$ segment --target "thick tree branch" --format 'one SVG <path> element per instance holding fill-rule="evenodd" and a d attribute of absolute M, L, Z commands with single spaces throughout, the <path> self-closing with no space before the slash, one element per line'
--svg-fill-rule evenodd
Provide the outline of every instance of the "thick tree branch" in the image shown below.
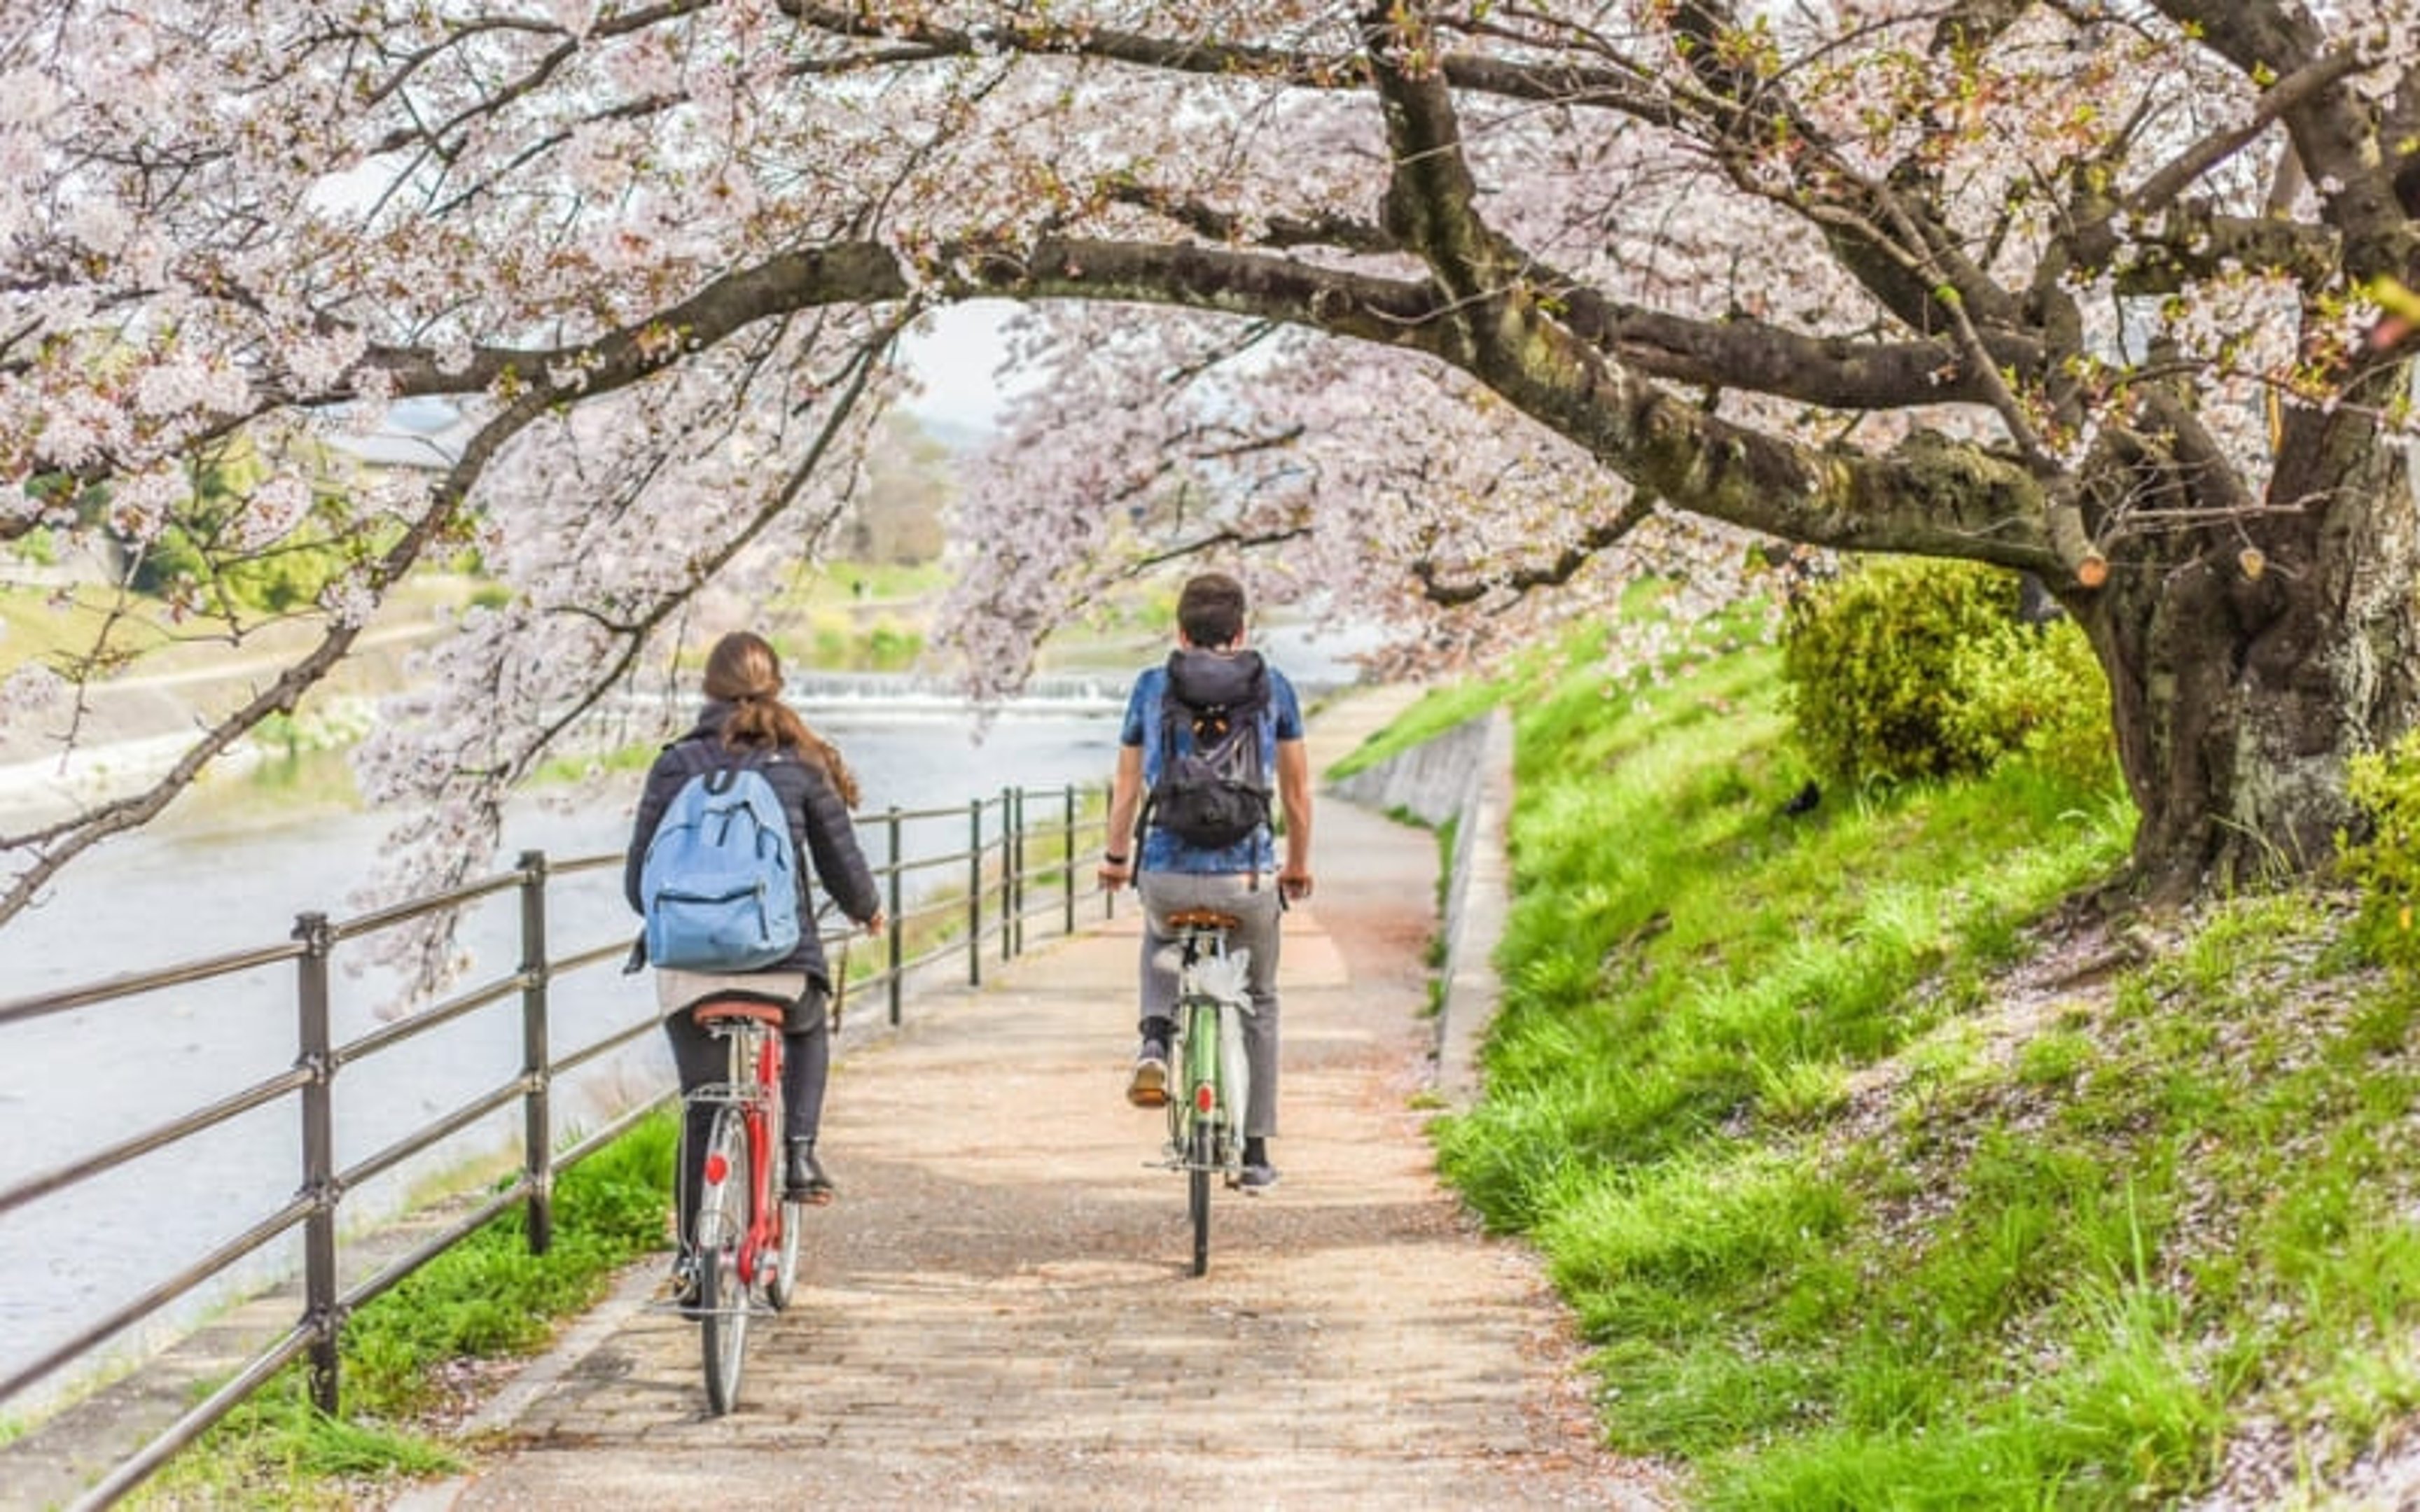
<path fill-rule="evenodd" d="M 1823 457 L 1769 435 L 1739 428 L 1681 402 L 1579 339 L 1512 289 L 1506 251 L 1478 217 L 1450 96 L 1435 72 L 1421 69 L 1418 10 L 1390 3 L 1363 11 L 1376 85 L 1385 102 L 1394 166 L 1387 201 L 1388 228 L 1428 261 L 1452 303 L 1450 322 L 1466 334 L 1466 353 L 1447 353 L 1533 417 L 1588 448 L 1644 497 L 1812 545 L 1976 556 L 2065 579 L 2083 563 L 2061 560 L 2044 530 L 2042 486 L 2023 466 L 1922 436 L 1887 458 Z"/>
<path fill-rule="evenodd" d="M 1421 557 L 1410 563 L 1410 572 L 1421 585 L 1423 597 L 1445 608 L 1472 604 L 1498 591 L 1519 595 L 1568 582 L 1592 557 L 1619 543 L 1654 512 L 1655 501 L 1634 495 L 1612 518 L 1592 523 L 1575 543 L 1564 549 L 1546 566 L 1514 569 L 1494 579 L 1484 578 L 1448 581 L 1445 573 L 1431 560 Z"/>
<path fill-rule="evenodd" d="M 2263 92 L 2246 119 L 2197 141 L 2152 174 L 2124 200 L 2120 212 L 2145 218 L 2162 213 L 2193 184 L 2264 133 L 2284 116 L 2360 69 L 2359 59 L 2349 52 L 2339 52 L 2315 60 Z"/>
<path fill-rule="evenodd" d="M 904 298 L 911 291 L 908 281 L 891 251 L 871 242 L 849 242 L 781 255 L 726 274 L 637 327 L 587 343 L 547 348 L 476 347 L 464 366 L 444 367 L 425 348 L 373 348 L 369 361 L 393 378 L 401 395 L 455 394 L 511 390 L 527 385 L 554 386 L 554 375 L 577 375 L 568 387 L 578 393 L 613 389 L 666 366 L 761 319 L 813 307 L 846 303 L 874 303 Z"/>
<path fill-rule="evenodd" d="M 2393 177 L 2400 163 L 2378 138 L 2378 113 L 2341 78 L 2330 78 L 2300 90 L 2280 113 L 2311 182 L 2328 187 L 2319 194 L 2320 218 L 2344 236 L 2344 270 L 2355 282 L 2408 271 L 2410 214 L 2400 203 Z M 2281 75 L 2292 79 L 2326 64 L 2326 37 L 2306 8 L 2266 0 L 2153 0 L 2155 8 L 2182 25 L 2257 85 Z"/>

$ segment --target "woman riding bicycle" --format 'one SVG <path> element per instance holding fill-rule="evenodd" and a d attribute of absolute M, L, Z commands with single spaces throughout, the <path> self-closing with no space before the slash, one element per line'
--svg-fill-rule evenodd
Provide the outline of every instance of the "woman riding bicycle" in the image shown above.
<path fill-rule="evenodd" d="M 754 764 L 781 799 L 797 856 L 812 858 L 814 874 L 845 915 L 876 935 L 887 925 L 878 891 L 848 816 L 860 795 L 856 780 L 838 751 L 779 698 L 783 684 L 777 654 L 765 639 L 745 631 L 723 636 L 707 657 L 703 683 L 706 704 L 693 728 L 658 756 L 642 793 L 626 865 L 626 897 L 640 911 L 644 860 L 668 807 L 689 778 L 702 769 Z M 786 957 L 759 971 L 732 975 L 658 971 L 659 998 L 683 1092 L 724 1077 L 726 1048 L 693 1023 L 686 1010 L 707 996 L 734 992 L 778 1000 L 784 1005 L 785 1186 L 795 1200 L 830 1202 L 836 1191 L 817 1154 L 816 1141 L 830 1063 L 830 1039 L 825 1009 L 832 986 L 816 928 L 805 865 L 799 868 L 799 946 Z M 683 1130 L 675 1289 L 685 1292 L 695 1285 L 690 1242 L 698 1181 L 686 1164 L 701 1157 L 714 1105 L 691 1103 Z"/>

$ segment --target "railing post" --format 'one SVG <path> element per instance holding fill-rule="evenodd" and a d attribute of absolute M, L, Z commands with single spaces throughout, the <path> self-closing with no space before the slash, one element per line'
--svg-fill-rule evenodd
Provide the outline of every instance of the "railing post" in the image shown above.
<path fill-rule="evenodd" d="M 335 1257 L 336 1191 L 333 1127 L 333 1081 L 336 1069 L 333 1053 L 330 1003 L 330 958 L 335 938 L 326 914 L 308 911 L 298 916 L 292 935 L 305 947 L 298 962 L 298 1065 L 312 1073 L 301 1090 L 302 1139 L 303 1191 L 312 1201 L 304 1225 L 304 1314 L 313 1335 L 309 1351 L 310 1392 L 318 1411 L 334 1416 L 339 1401 L 338 1295 Z"/>
<path fill-rule="evenodd" d="M 1022 951 L 1022 883 L 1023 832 L 1022 790 L 1009 785 L 1001 790 L 1002 827 L 1001 845 L 1001 959 L 1008 961 Z"/>
<path fill-rule="evenodd" d="M 970 826 L 968 884 L 969 985 L 980 986 L 982 981 L 983 818 L 984 800 L 977 798 L 970 803 Z"/>
<path fill-rule="evenodd" d="M 548 866 L 543 851 L 525 851 L 519 856 L 521 952 L 520 960 L 524 1101 L 525 1239 L 531 1254 L 545 1254 L 551 1248 L 552 1166 L 551 1133 L 551 1063 L 549 1012 L 550 968 L 546 903 Z"/>
<path fill-rule="evenodd" d="M 1076 910 L 1078 866 L 1076 844 L 1077 789 L 1072 782 L 1063 787 L 1063 855 L 1064 863 L 1063 881 L 1063 933 L 1073 936 L 1077 927 Z"/>
<path fill-rule="evenodd" d="M 887 933 L 887 988 L 889 1022 L 894 1028 L 902 1023 L 904 949 L 903 946 L 902 825 L 900 809 L 893 803 L 887 811 L 886 824 L 889 864 L 887 875 L 889 929 Z"/>

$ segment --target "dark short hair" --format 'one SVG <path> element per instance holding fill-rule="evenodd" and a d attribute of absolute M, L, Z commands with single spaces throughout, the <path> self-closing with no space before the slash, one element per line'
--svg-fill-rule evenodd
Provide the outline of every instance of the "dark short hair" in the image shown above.
<path fill-rule="evenodd" d="M 1246 598 L 1243 587 L 1235 579 L 1220 573 L 1204 573 L 1189 579 L 1181 592 L 1177 608 L 1178 625 L 1188 641 L 1200 647 L 1220 647 L 1234 641 L 1244 632 Z"/>

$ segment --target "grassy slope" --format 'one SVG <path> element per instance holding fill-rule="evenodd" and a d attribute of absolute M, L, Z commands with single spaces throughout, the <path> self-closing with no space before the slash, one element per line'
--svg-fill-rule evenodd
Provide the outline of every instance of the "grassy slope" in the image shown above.
<path fill-rule="evenodd" d="M 2189 919 L 2102 925 L 2062 903 L 2104 879 L 2122 857 L 2132 814 L 2117 797 L 2009 769 L 1985 781 L 1877 796 L 1831 794 L 1803 817 L 1781 812 L 1807 778 L 1789 751 L 1772 656 L 1748 653 L 1648 691 L 1607 687 L 1587 667 L 1519 687 L 1514 915 L 1497 962 L 1508 982 L 1482 1105 L 1439 1126 L 1443 1165 L 1496 1227 L 1532 1235 L 1598 1349 L 1604 1426 L 1618 1445 L 1684 1465 L 1702 1505 L 1795 1507 L 2159 1505 L 2215 1492 L 2251 1505 L 2292 1504 L 2330 1479 L 2420 1396 L 2420 1255 L 2405 1162 L 2415 1081 L 2404 1055 L 2412 1006 L 2337 944 L 2342 913 L 2319 890 L 2223 903 Z"/>
<path fill-rule="evenodd" d="M 677 1136 L 673 1114 L 660 1111 L 561 1175 L 555 1192 L 554 1242 L 543 1257 L 528 1252 L 520 1209 L 505 1212 L 352 1314 L 341 1337 L 340 1417 L 324 1417 L 312 1406 L 303 1367 L 291 1366 L 134 1493 L 130 1504 L 139 1508 L 217 1507 L 344 1508 L 380 1504 L 402 1481 L 451 1473 L 462 1467 L 445 1427 L 485 1378 L 465 1363 L 523 1358 L 548 1347 L 560 1325 L 601 1301 L 621 1268 L 663 1247 L 664 1213 Z"/>

